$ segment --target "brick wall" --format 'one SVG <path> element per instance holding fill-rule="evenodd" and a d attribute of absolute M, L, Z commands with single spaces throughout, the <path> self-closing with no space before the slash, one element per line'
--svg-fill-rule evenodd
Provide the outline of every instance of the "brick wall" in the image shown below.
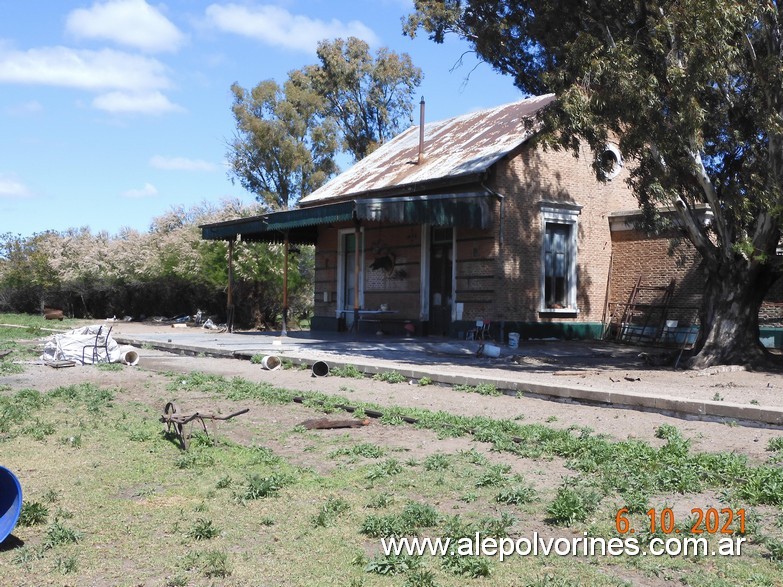
<path fill-rule="evenodd" d="M 695 321 L 705 277 L 698 268 L 699 255 L 687 240 L 677 238 L 675 232 L 662 236 L 649 236 L 636 230 L 613 230 L 612 235 L 614 253 L 610 289 L 610 303 L 621 305 L 620 311 L 627 302 L 634 286 L 639 282 L 642 287 L 667 286 L 673 278 L 675 284 L 673 297 L 670 304 L 675 307 L 668 311 L 669 319 L 679 321 L 681 325 L 691 324 Z M 636 300 L 645 303 L 657 303 L 661 301 L 662 292 L 647 291 L 639 294 Z"/>
<path fill-rule="evenodd" d="M 364 309 L 377 309 L 384 303 L 397 312 L 393 318 L 418 320 L 420 315 L 420 289 L 421 225 L 383 225 L 376 223 L 366 223 L 363 227 L 364 251 Z M 336 316 L 338 293 L 338 237 L 340 229 L 352 229 L 350 222 L 320 227 L 315 259 L 314 315 L 332 317 Z M 372 262 L 381 257 L 394 257 L 394 267 L 388 270 L 383 268 L 371 269 Z"/>
<path fill-rule="evenodd" d="M 610 296 L 611 303 L 626 304 L 633 288 L 641 276 L 643 285 L 666 285 L 672 279 L 676 280 L 672 305 L 677 306 L 668 312 L 669 319 L 678 320 L 681 325 L 691 324 L 696 318 L 706 276 L 699 267 L 700 256 L 688 240 L 680 237 L 674 232 L 663 235 L 650 236 L 633 228 L 612 231 L 612 244 L 614 252 Z M 783 281 L 778 281 L 769 292 L 759 314 L 760 327 L 783 327 Z"/>
<path fill-rule="evenodd" d="M 583 152 L 578 159 L 569 153 L 523 148 L 517 155 L 499 164 L 491 186 L 505 197 L 502 228 L 504 243 L 497 248 L 496 273 L 503 278 L 503 286 L 498 293 L 494 316 L 495 320 L 534 322 L 543 321 L 566 322 L 601 322 L 604 307 L 611 249 L 611 239 L 608 216 L 611 211 L 636 207 L 636 202 L 626 184 L 627 170 L 623 169 L 612 181 L 602 184 L 596 180 L 588 153 Z M 540 286 L 541 252 L 543 242 L 541 202 L 551 202 L 582 206 L 577 221 L 577 299 L 578 313 L 560 314 L 541 312 Z"/>

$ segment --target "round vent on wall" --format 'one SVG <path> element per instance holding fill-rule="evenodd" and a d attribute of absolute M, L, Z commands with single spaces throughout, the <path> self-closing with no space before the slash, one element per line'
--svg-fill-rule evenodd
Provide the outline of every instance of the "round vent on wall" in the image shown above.
<path fill-rule="evenodd" d="M 613 144 L 607 144 L 600 156 L 600 166 L 603 171 L 604 179 L 608 181 L 612 180 L 619 174 L 623 167 L 623 158 L 617 146 Z"/>

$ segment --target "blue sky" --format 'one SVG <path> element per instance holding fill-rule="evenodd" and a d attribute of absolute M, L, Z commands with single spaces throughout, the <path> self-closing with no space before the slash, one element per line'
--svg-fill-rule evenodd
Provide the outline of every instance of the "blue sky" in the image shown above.
<path fill-rule="evenodd" d="M 323 38 L 356 36 L 367 40 L 374 49 L 385 46 L 399 53 L 407 52 L 425 74 L 419 92 L 427 101 L 427 120 L 437 120 L 521 98 L 508 77 L 498 75 L 466 53 L 468 46 L 455 39 L 440 46 L 421 36 L 413 40 L 401 35 L 401 18 L 412 10 L 412 0 L 289 0 L 273 1 L 171 0 L 161 4 L 151 0 L 0 0 L 0 233 L 10 232 L 27 236 L 37 232 L 89 226 L 93 230 L 116 234 L 123 226 L 145 231 L 153 218 L 171 208 L 236 197 L 251 203 L 253 196 L 228 180 L 224 161 L 226 146 L 234 131 L 229 87 L 235 81 L 248 88 L 267 78 L 283 83 L 289 71 L 316 62 L 315 45 Z M 462 67 L 453 68 L 464 54 Z"/>

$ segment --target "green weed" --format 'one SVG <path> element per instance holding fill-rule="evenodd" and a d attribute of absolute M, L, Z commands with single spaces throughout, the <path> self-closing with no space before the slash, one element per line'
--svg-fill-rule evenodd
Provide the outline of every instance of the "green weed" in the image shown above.
<path fill-rule="evenodd" d="M 117 372 L 123 370 L 123 365 L 120 363 L 99 363 L 95 365 L 97 370 L 104 372 Z"/>
<path fill-rule="evenodd" d="M 373 573 L 385 576 L 389 576 L 401 574 L 417 569 L 421 564 L 420 558 L 404 554 L 399 555 L 391 554 L 384 556 L 377 556 L 368 562 L 364 570 L 369 573 Z"/>
<path fill-rule="evenodd" d="M 224 489 L 230 487 L 232 483 L 232 478 L 228 475 L 223 475 L 216 483 L 216 489 Z"/>
<path fill-rule="evenodd" d="M 65 575 L 69 574 L 74 573 L 78 570 L 78 563 L 76 557 L 71 556 L 69 557 L 57 557 L 54 562 L 54 569 L 61 574 Z"/>
<path fill-rule="evenodd" d="M 386 454 L 386 450 L 383 448 L 377 445 L 369 443 L 361 443 L 348 448 L 341 448 L 334 451 L 329 454 L 329 458 L 333 459 L 342 456 L 362 457 L 372 459 L 380 458 Z"/>
<path fill-rule="evenodd" d="M 212 521 L 204 518 L 198 518 L 190 528 L 187 533 L 189 537 L 195 540 L 207 540 L 219 535 L 220 531 L 213 523 Z"/>
<path fill-rule="evenodd" d="M 532 502 L 536 497 L 536 491 L 530 486 L 523 486 L 519 485 L 500 491 L 495 497 L 495 502 L 511 505 L 520 505 Z"/>
<path fill-rule="evenodd" d="M 391 494 L 387 493 L 383 493 L 376 496 L 369 501 L 366 507 L 373 509 L 383 509 L 388 507 L 393 504 L 394 498 Z"/>
<path fill-rule="evenodd" d="M 406 580 L 403 587 L 437 587 L 434 573 L 428 569 L 420 568 L 415 568 L 408 572 L 406 576 Z"/>
<path fill-rule="evenodd" d="M 350 364 L 341 367 L 337 366 L 330 369 L 330 373 L 338 377 L 349 378 L 362 379 L 366 376 L 358 368 Z"/>
<path fill-rule="evenodd" d="M 49 422 L 42 422 L 39 418 L 35 418 L 33 422 L 28 425 L 21 430 L 22 434 L 30 436 L 35 440 L 40 441 L 44 440 L 46 436 L 50 436 L 55 432 L 55 428 L 53 424 Z"/>
<path fill-rule="evenodd" d="M 55 489 L 49 489 L 43 494 L 42 498 L 44 502 L 51 504 L 57 503 L 60 498 L 60 492 Z"/>
<path fill-rule="evenodd" d="M 774 561 L 783 561 L 783 541 L 776 539 L 767 537 L 762 540 L 762 543 L 767 550 L 769 554 L 770 559 Z"/>
<path fill-rule="evenodd" d="M 488 560 L 483 557 L 475 556 L 462 556 L 455 553 L 442 557 L 441 562 L 442 568 L 457 576 L 472 578 L 490 577 L 491 573 L 491 567 Z"/>
<path fill-rule="evenodd" d="M 256 474 L 252 474 L 247 477 L 245 485 L 240 492 L 235 493 L 236 501 L 256 500 L 277 495 L 280 489 L 287 483 L 287 479 L 283 475 L 275 474 L 266 477 Z"/>
<path fill-rule="evenodd" d="M 61 524 L 59 521 L 56 521 L 47 528 L 43 544 L 46 550 L 65 544 L 78 542 L 81 538 L 81 534 L 78 532 Z"/>
<path fill-rule="evenodd" d="M 49 512 L 48 508 L 39 502 L 23 502 L 18 522 L 21 527 L 26 527 L 40 525 L 46 523 Z"/>
<path fill-rule="evenodd" d="M 783 452 L 783 436 L 777 437 L 770 439 L 767 446 L 767 450 L 775 452 Z"/>
<path fill-rule="evenodd" d="M 82 445 L 82 435 L 79 434 L 60 438 L 59 441 L 60 444 L 67 447 L 79 449 Z"/>
<path fill-rule="evenodd" d="M 320 508 L 318 513 L 310 519 L 314 527 L 326 527 L 332 525 L 337 517 L 350 509 L 350 504 L 345 500 L 339 497 L 329 496 L 324 504 Z"/>
<path fill-rule="evenodd" d="M 402 471 L 402 466 L 396 459 L 390 458 L 370 468 L 366 475 L 366 478 L 371 481 L 375 481 L 382 478 L 392 476 L 398 474 Z"/>
<path fill-rule="evenodd" d="M 669 440 L 682 438 L 681 432 L 675 426 L 668 424 L 664 424 L 655 429 L 655 437 L 661 439 Z"/>
<path fill-rule="evenodd" d="M 381 381 L 389 383 L 402 383 L 407 381 L 407 378 L 403 375 L 396 371 L 386 371 L 378 373 L 373 376 L 373 380 L 377 381 Z"/>
<path fill-rule="evenodd" d="M 496 464 L 488 467 L 480 476 L 476 483 L 476 487 L 495 487 L 504 484 L 508 479 L 505 475 L 511 471 L 510 465 L 500 464 Z"/>
<path fill-rule="evenodd" d="M 600 498 L 597 493 L 588 489 L 581 487 L 572 487 L 566 486 L 558 489 L 555 499 L 547 508 L 547 513 L 555 524 L 563 526 L 570 526 L 577 522 L 584 522 L 596 509 Z"/>
<path fill-rule="evenodd" d="M 24 367 L 20 364 L 18 364 L 4 358 L 0 360 L 0 375 L 4 376 L 24 373 Z"/>
<path fill-rule="evenodd" d="M 447 455 L 440 453 L 435 453 L 437 454 L 429 455 L 424 461 L 424 469 L 430 471 L 441 471 L 449 469 L 451 466 L 450 460 Z"/>
<path fill-rule="evenodd" d="M 370 515 L 364 521 L 359 532 L 370 537 L 376 538 L 396 536 L 404 536 L 414 534 L 421 528 L 435 527 L 441 518 L 437 511 L 427 504 L 409 503 L 401 513 L 382 516 Z"/>
<path fill-rule="evenodd" d="M 478 394 L 488 396 L 497 396 L 502 395 L 502 391 L 498 390 L 495 385 L 487 383 L 481 383 L 474 385 L 458 384 L 452 386 L 452 390 Z"/>
<path fill-rule="evenodd" d="M 230 567 L 227 552 L 219 550 L 209 550 L 198 554 L 198 558 L 200 569 L 203 575 L 208 578 L 224 578 L 231 575 L 232 571 Z"/>

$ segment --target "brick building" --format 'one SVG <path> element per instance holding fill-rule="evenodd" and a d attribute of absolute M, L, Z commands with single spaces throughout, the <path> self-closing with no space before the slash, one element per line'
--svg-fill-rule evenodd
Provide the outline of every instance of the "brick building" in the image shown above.
<path fill-rule="evenodd" d="M 505 341 L 509 332 L 518 332 L 523 337 L 597 338 L 640 279 L 660 285 L 675 280 L 678 305 L 696 305 L 700 281 L 693 250 L 671 254 L 669 237 L 648 238 L 633 228 L 637 204 L 626 183 L 627 171 L 615 146 L 608 145 L 605 154 L 613 168 L 605 183 L 595 179 L 592 152 L 576 157 L 566 152 L 545 151 L 530 142 L 536 128 L 536 113 L 553 100 L 550 94 L 408 129 L 302 200 L 297 209 L 201 227 L 205 239 L 315 244 L 316 262 L 313 330 L 357 330 L 462 336 L 476 328 L 476 321 L 488 322 L 493 339 Z M 684 326 L 690 318 L 684 315 L 678 319 Z"/>

